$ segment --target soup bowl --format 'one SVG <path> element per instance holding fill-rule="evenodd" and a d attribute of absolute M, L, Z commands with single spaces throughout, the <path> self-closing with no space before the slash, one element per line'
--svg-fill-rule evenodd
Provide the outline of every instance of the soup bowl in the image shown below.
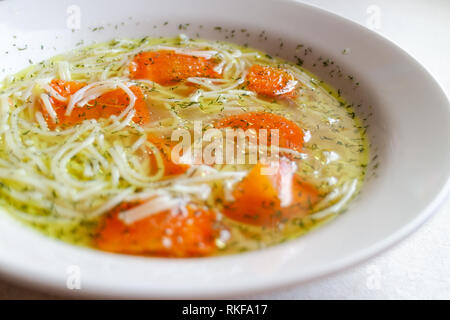
<path fill-rule="evenodd" d="M 37 62 L 84 44 L 106 41 L 115 38 L 174 36 L 182 33 L 189 37 L 229 41 L 263 50 L 270 54 L 298 62 L 338 89 L 341 94 L 353 104 L 358 115 L 364 122 L 370 141 L 370 160 L 366 180 L 361 193 L 352 202 L 347 211 L 329 223 L 299 238 L 258 251 L 219 257 L 176 259 L 140 257 L 112 254 L 70 245 L 47 237 L 21 224 L 2 211 L 0 215 L 0 271 L 4 278 L 40 289 L 67 295 L 124 298 L 216 298 L 254 293 L 297 284 L 330 274 L 356 264 L 388 248 L 418 228 L 437 208 L 449 192 L 450 154 L 450 110 L 448 100 L 439 85 L 419 63 L 392 42 L 359 25 L 333 14 L 308 5 L 288 1 L 258 0 L 124 1 L 115 0 L 45 1 L 21 1 L 0 2 L 0 77 L 16 72 L 32 62 Z"/>

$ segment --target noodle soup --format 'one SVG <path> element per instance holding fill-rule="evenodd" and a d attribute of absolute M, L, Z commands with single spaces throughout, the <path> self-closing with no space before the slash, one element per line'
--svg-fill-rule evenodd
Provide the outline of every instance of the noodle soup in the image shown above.
<path fill-rule="evenodd" d="M 253 49 L 223 42 L 188 39 L 182 37 L 173 39 L 123 39 L 78 49 L 32 66 L 5 80 L 0 88 L 0 182 L 1 204 L 14 216 L 48 235 L 73 243 L 111 252 L 151 256 L 190 257 L 229 254 L 262 248 L 299 236 L 340 213 L 361 188 L 368 159 L 368 147 L 363 127 L 352 108 L 337 92 L 300 66 Z"/>

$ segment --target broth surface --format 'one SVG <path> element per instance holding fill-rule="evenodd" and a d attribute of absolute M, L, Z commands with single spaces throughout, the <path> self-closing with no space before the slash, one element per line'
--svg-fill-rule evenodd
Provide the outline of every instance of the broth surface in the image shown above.
<path fill-rule="evenodd" d="M 17 74 L 6 78 L 0 87 L 0 203 L 15 217 L 48 235 L 75 244 L 123 253 L 163 256 L 199 256 L 229 254 L 259 249 L 297 237 L 340 214 L 362 186 L 368 161 L 368 144 L 363 126 L 351 106 L 336 91 L 300 66 L 254 49 L 224 42 L 180 38 L 121 39 L 78 49 L 31 66 Z M 281 158 L 292 164 L 293 174 L 302 184 L 302 192 L 311 192 L 307 201 L 314 200 L 302 214 L 273 212 L 272 223 L 261 222 L 261 216 L 235 218 L 243 206 L 231 211 L 237 200 L 239 188 L 258 188 L 259 183 L 243 183 L 258 163 L 191 163 L 173 164 L 164 151 L 174 131 L 182 129 L 192 135 L 198 122 L 202 132 L 212 128 L 224 131 L 226 126 L 219 123 L 245 116 L 256 117 L 269 113 L 289 126 L 291 122 L 299 127 L 303 135 L 301 146 L 280 148 Z M 155 198 L 164 200 L 147 205 L 151 211 L 161 205 L 161 209 L 150 217 L 136 218 L 143 213 L 129 211 Z M 102 238 L 133 232 L 140 234 L 140 228 L 153 228 L 149 233 L 156 239 L 142 240 L 142 235 L 112 240 Z M 110 219 L 116 215 L 119 219 L 136 219 L 137 223 L 118 227 Z M 166 217 L 156 218 L 161 211 L 170 211 Z M 242 199 L 254 199 L 243 190 Z M 184 207 L 181 214 L 173 211 L 178 206 Z M 145 225 L 146 218 L 156 220 Z M 205 225 L 211 226 L 211 232 L 207 232 Z M 178 213 L 185 218 L 172 217 Z M 248 148 L 243 153 L 248 156 Z"/>

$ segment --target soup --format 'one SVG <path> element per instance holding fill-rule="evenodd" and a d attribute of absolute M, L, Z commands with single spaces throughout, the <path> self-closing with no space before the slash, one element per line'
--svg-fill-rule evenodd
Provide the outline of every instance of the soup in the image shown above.
<path fill-rule="evenodd" d="M 32 66 L 4 80 L 0 89 L 0 204 L 15 217 L 48 235 L 71 243 L 117 253 L 171 257 L 194 257 L 230 254 L 263 248 L 301 235 L 342 212 L 361 188 L 368 159 L 368 146 L 363 126 L 350 105 L 332 88 L 300 66 L 253 49 L 229 43 L 180 37 L 176 38 L 121 39 L 78 49 Z"/>

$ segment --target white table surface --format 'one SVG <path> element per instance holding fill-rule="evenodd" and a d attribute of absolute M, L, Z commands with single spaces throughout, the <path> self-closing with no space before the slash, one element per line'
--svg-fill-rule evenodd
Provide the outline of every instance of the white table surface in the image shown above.
<path fill-rule="evenodd" d="M 332 276 L 280 291 L 241 298 L 260 299 L 450 299 L 450 197 L 434 216 L 418 231 L 398 245 L 365 263 Z M 450 97 L 450 1 L 446 0 L 304 0 L 304 2 L 318 6 L 370 27 L 395 42 L 411 54 L 427 68 L 440 83 Z M 45 299 L 58 297 L 9 284 L 0 280 L 0 299 Z"/>

